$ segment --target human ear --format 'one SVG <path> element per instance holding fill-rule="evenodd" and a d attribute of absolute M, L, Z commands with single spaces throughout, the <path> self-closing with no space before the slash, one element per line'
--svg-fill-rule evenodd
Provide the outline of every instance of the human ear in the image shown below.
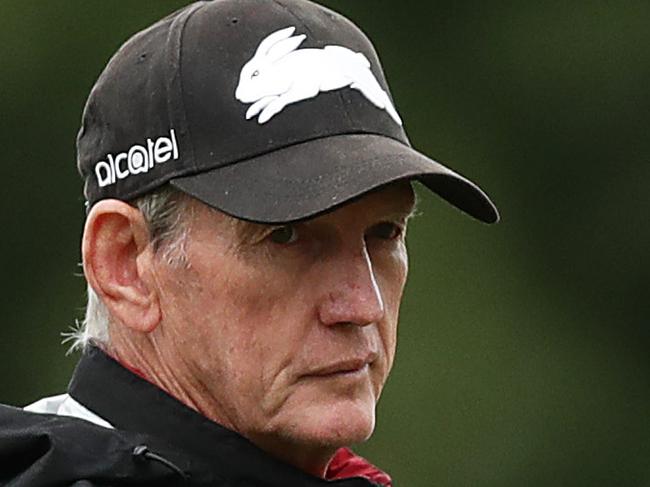
<path fill-rule="evenodd" d="M 119 200 L 109 199 L 97 202 L 91 209 L 87 217 L 82 240 L 82 255 L 84 271 L 87 281 L 107 308 L 114 323 L 138 332 L 147 333 L 155 329 L 161 318 L 160 306 L 154 276 L 154 259 L 153 250 L 149 244 L 149 234 L 146 223 L 139 210 Z"/>

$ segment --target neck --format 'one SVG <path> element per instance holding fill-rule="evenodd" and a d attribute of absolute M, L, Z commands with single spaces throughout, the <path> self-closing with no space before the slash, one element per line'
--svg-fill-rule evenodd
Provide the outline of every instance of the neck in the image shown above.
<path fill-rule="evenodd" d="M 150 341 L 148 336 L 140 334 L 128 334 L 124 336 L 120 333 L 111 334 L 111 343 L 103 350 L 127 369 L 161 389 L 187 406 L 212 420 L 211 415 L 205 413 L 210 409 L 193 398 L 201 396 L 193 393 L 188 389 L 174 372 L 174 367 L 161 355 L 161 351 Z"/>

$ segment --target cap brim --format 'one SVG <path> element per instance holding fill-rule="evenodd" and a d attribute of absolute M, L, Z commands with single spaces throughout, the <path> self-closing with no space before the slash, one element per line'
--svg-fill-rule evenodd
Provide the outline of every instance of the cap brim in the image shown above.
<path fill-rule="evenodd" d="M 238 218 L 259 223 L 285 223 L 312 217 L 341 205 L 368 192 L 395 181 L 416 179 L 448 202 L 486 224 L 499 221 L 498 211 L 487 195 L 475 184 L 446 167 L 398 141 L 384 136 L 368 134 L 345 134 L 308 141 L 201 173 L 172 179 L 170 184 L 213 207 Z"/>

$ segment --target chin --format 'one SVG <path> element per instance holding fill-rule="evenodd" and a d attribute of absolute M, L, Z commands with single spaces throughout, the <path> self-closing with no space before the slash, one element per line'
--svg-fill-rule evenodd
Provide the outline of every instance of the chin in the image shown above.
<path fill-rule="evenodd" d="M 306 406 L 296 413 L 291 422 L 290 434 L 294 441 L 302 444 L 336 449 L 340 447 L 362 442 L 367 440 L 373 434 L 375 423 L 375 402 L 369 398 L 365 400 L 359 398 L 353 399 L 338 399 L 332 398 L 326 401 L 318 401 Z"/>

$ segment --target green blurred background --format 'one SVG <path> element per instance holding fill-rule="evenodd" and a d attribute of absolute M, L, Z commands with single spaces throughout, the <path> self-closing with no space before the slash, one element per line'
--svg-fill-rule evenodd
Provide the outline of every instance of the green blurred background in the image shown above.
<path fill-rule="evenodd" d="M 397 364 L 381 401 L 375 437 L 358 449 L 392 474 L 398 486 L 650 486 L 650 264 L 647 257 L 650 246 L 650 1 L 353 1 L 322 1 L 349 16 L 366 30 L 377 46 L 398 107 L 414 146 L 479 182 L 500 207 L 503 222 L 492 227 L 476 223 L 434 197 L 421 191 L 422 215 L 413 222 L 410 236 L 411 276 L 403 308 Z M 110 55 L 131 34 L 187 2 L 167 0 L 0 0 L 0 137 L 2 152 L 2 268 L 0 401 L 20 405 L 63 390 L 78 356 L 66 356 L 60 335 L 81 316 L 85 285 L 79 274 L 79 241 L 84 215 L 81 185 L 76 173 L 74 141 L 86 95 Z"/>

